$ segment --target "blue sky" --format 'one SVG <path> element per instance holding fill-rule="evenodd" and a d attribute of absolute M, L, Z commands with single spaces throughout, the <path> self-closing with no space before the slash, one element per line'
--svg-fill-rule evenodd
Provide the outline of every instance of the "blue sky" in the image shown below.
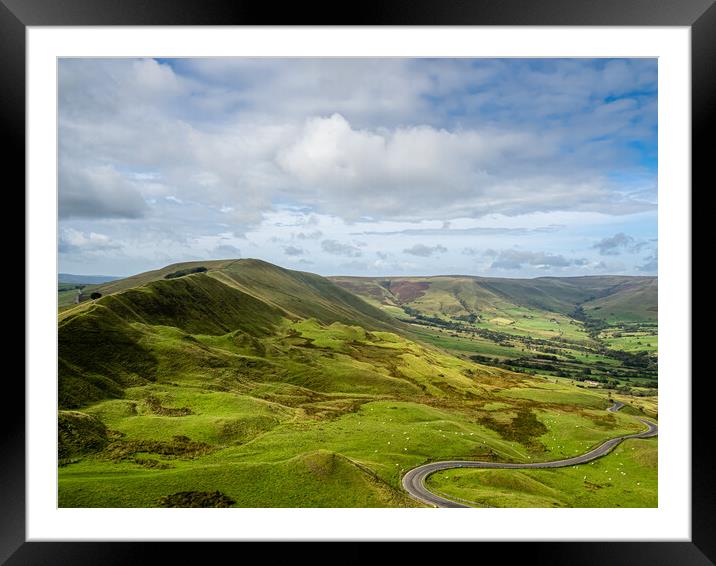
<path fill-rule="evenodd" d="M 60 271 L 74 273 L 128 275 L 180 261 L 255 256 L 286 267 L 330 275 L 466 274 L 517 277 L 613 274 L 657 274 L 657 63 L 655 59 L 214 59 L 65 59 L 59 65 L 59 243 Z"/>

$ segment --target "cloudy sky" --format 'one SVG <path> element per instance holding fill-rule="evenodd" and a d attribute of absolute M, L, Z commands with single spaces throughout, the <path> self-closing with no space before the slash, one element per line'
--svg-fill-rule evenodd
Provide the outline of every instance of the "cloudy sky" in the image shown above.
<path fill-rule="evenodd" d="M 607 274 L 657 274 L 657 64 L 655 59 L 213 59 L 63 59 L 59 66 L 59 271 L 80 274 L 127 275 L 186 260 L 255 257 L 286 267 L 330 275 L 466 274 L 519 277 Z"/>

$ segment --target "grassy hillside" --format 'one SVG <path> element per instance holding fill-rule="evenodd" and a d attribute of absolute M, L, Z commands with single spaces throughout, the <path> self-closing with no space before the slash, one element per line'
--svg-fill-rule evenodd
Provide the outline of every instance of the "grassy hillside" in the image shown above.
<path fill-rule="evenodd" d="M 60 434 L 59 506 L 414 506 L 399 486 L 401 475 L 409 468 L 437 458 L 472 458 L 523 461 L 584 449 L 611 436 L 640 428 L 629 414 L 605 414 L 609 402 L 605 392 L 494 367 L 449 354 L 439 343 L 434 346 L 385 311 L 320 276 L 287 270 L 255 260 L 181 264 L 96 287 L 103 296 L 68 308 L 58 315 Z"/>
<path fill-rule="evenodd" d="M 633 321 L 636 314 L 639 320 L 657 320 L 657 279 L 652 277 L 599 276 L 558 278 L 548 277 L 529 279 L 512 279 L 463 276 L 438 276 L 434 277 L 403 277 L 383 278 L 331 277 L 336 283 L 376 304 L 412 307 L 422 312 L 452 316 L 474 314 L 488 316 L 510 308 L 536 309 L 557 314 L 568 315 L 580 304 L 596 318 L 600 318 L 602 314 L 609 316 L 611 321 Z"/>
<path fill-rule="evenodd" d="M 205 268 L 204 276 L 213 278 L 227 286 L 249 295 L 270 306 L 276 307 L 289 317 L 312 318 L 329 323 L 335 321 L 360 324 L 369 328 L 395 329 L 395 320 L 327 279 L 310 273 L 290 270 L 256 259 L 240 259 L 181 263 L 93 287 L 92 291 L 107 295 L 119 293 L 131 289 L 142 288 L 152 283 L 178 281 L 201 274 L 192 274 L 182 277 L 166 279 L 174 274 L 198 268 Z M 89 298 L 87 294 L 83 298 L 86 302 Z"/>
<path fill-rule="evenodd" d="M 188 269 L 198 267 L 206 267 L 210 270 L 215 269 L 219 269 L 234 262 L 236 260 L 216 260 L 212 261 L 200 261 L 172 264 L 160 269 L 142 273 L 133 276 L 104 283 L 96 286 L 93 290 L 99 292 L 104 295 L 120 292 L 129 289 L 141 286 L 154 281 L 162 280 L 168 275 L 183 269 Z"/>
<path fill-rule="evenodd" d="M 587 464 L 564 468 L 537 470 L 447 470 L 429 476 L 426 482 L 430 489 L 478 507 L 657 507 L 658 503 L 657 479 L 658 475 L 657 438 L 627 440 L 606 457 Z"/>
<path fill-rule="evenodd" d="M 594 318 L 601 318 L 611 323 L 649 321 L 656 322 L 658 315 L 658 281 L 654 278 L 640 278 L 633 281 L 626 281 L 619 284 L 611 294 L 588 302 L 583 305 L 585 310 Z"/>
<path fill-rule="evenodd" d="M 58 308 L 61 308 L 71 306 L 75 304 L 78 296 L 81 292 L 82 285 L 76 284 L 58 284 Z"/>
<path fill-rule="evenodd" d="M 412 327 L 413 336 L 442 348 L 456 355 L 512 370 L 569 379 L 597 387 L 617 388 L 640 395 L 649 394 L 657 386 L 657 304 L 658 286 L 656 278 L 612 276 L 559 278 L 547 277 L 527 280 L 455 276 L 378 278 L 334 277 L 335 282 Z"/>

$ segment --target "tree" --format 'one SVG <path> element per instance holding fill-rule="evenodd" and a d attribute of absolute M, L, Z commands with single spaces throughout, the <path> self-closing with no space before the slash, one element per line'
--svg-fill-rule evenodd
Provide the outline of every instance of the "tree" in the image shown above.
<path fill-rule="evenodd" d="M 91 299 L 94 300 L 98 299 L 102 297 L 102 294 L 98 292 L 92 292 L 90 296 Z"/>

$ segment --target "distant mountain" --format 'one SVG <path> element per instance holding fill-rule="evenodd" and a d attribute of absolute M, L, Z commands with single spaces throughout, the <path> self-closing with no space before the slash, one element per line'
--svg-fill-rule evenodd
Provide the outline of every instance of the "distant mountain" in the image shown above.
<path fill-rule="evenodd" d="M 656 277 L 626 276 L 544 277 L 532 279 L 516 279 L 469 276 L 437 276 L 427 277 L 330 277 L 335 283 L 377 305 L 407 307 L 432 315 L 465 316 L 472 314 L 489 314 L 515 307 L 526 307 L 554 313 L 570 314 L 579 304 L 589 316 L 611 321 L 656 320 L 658 313 L 657 308 L 658 282 Z"/>
<path fill-rule="evenodd" d="M 58 273 L 58 282 L 66 284 L 100 284 L 120 279 L 121 278 L 116 276 L 94 275 L 81 275 L 62 273 Z"/>

